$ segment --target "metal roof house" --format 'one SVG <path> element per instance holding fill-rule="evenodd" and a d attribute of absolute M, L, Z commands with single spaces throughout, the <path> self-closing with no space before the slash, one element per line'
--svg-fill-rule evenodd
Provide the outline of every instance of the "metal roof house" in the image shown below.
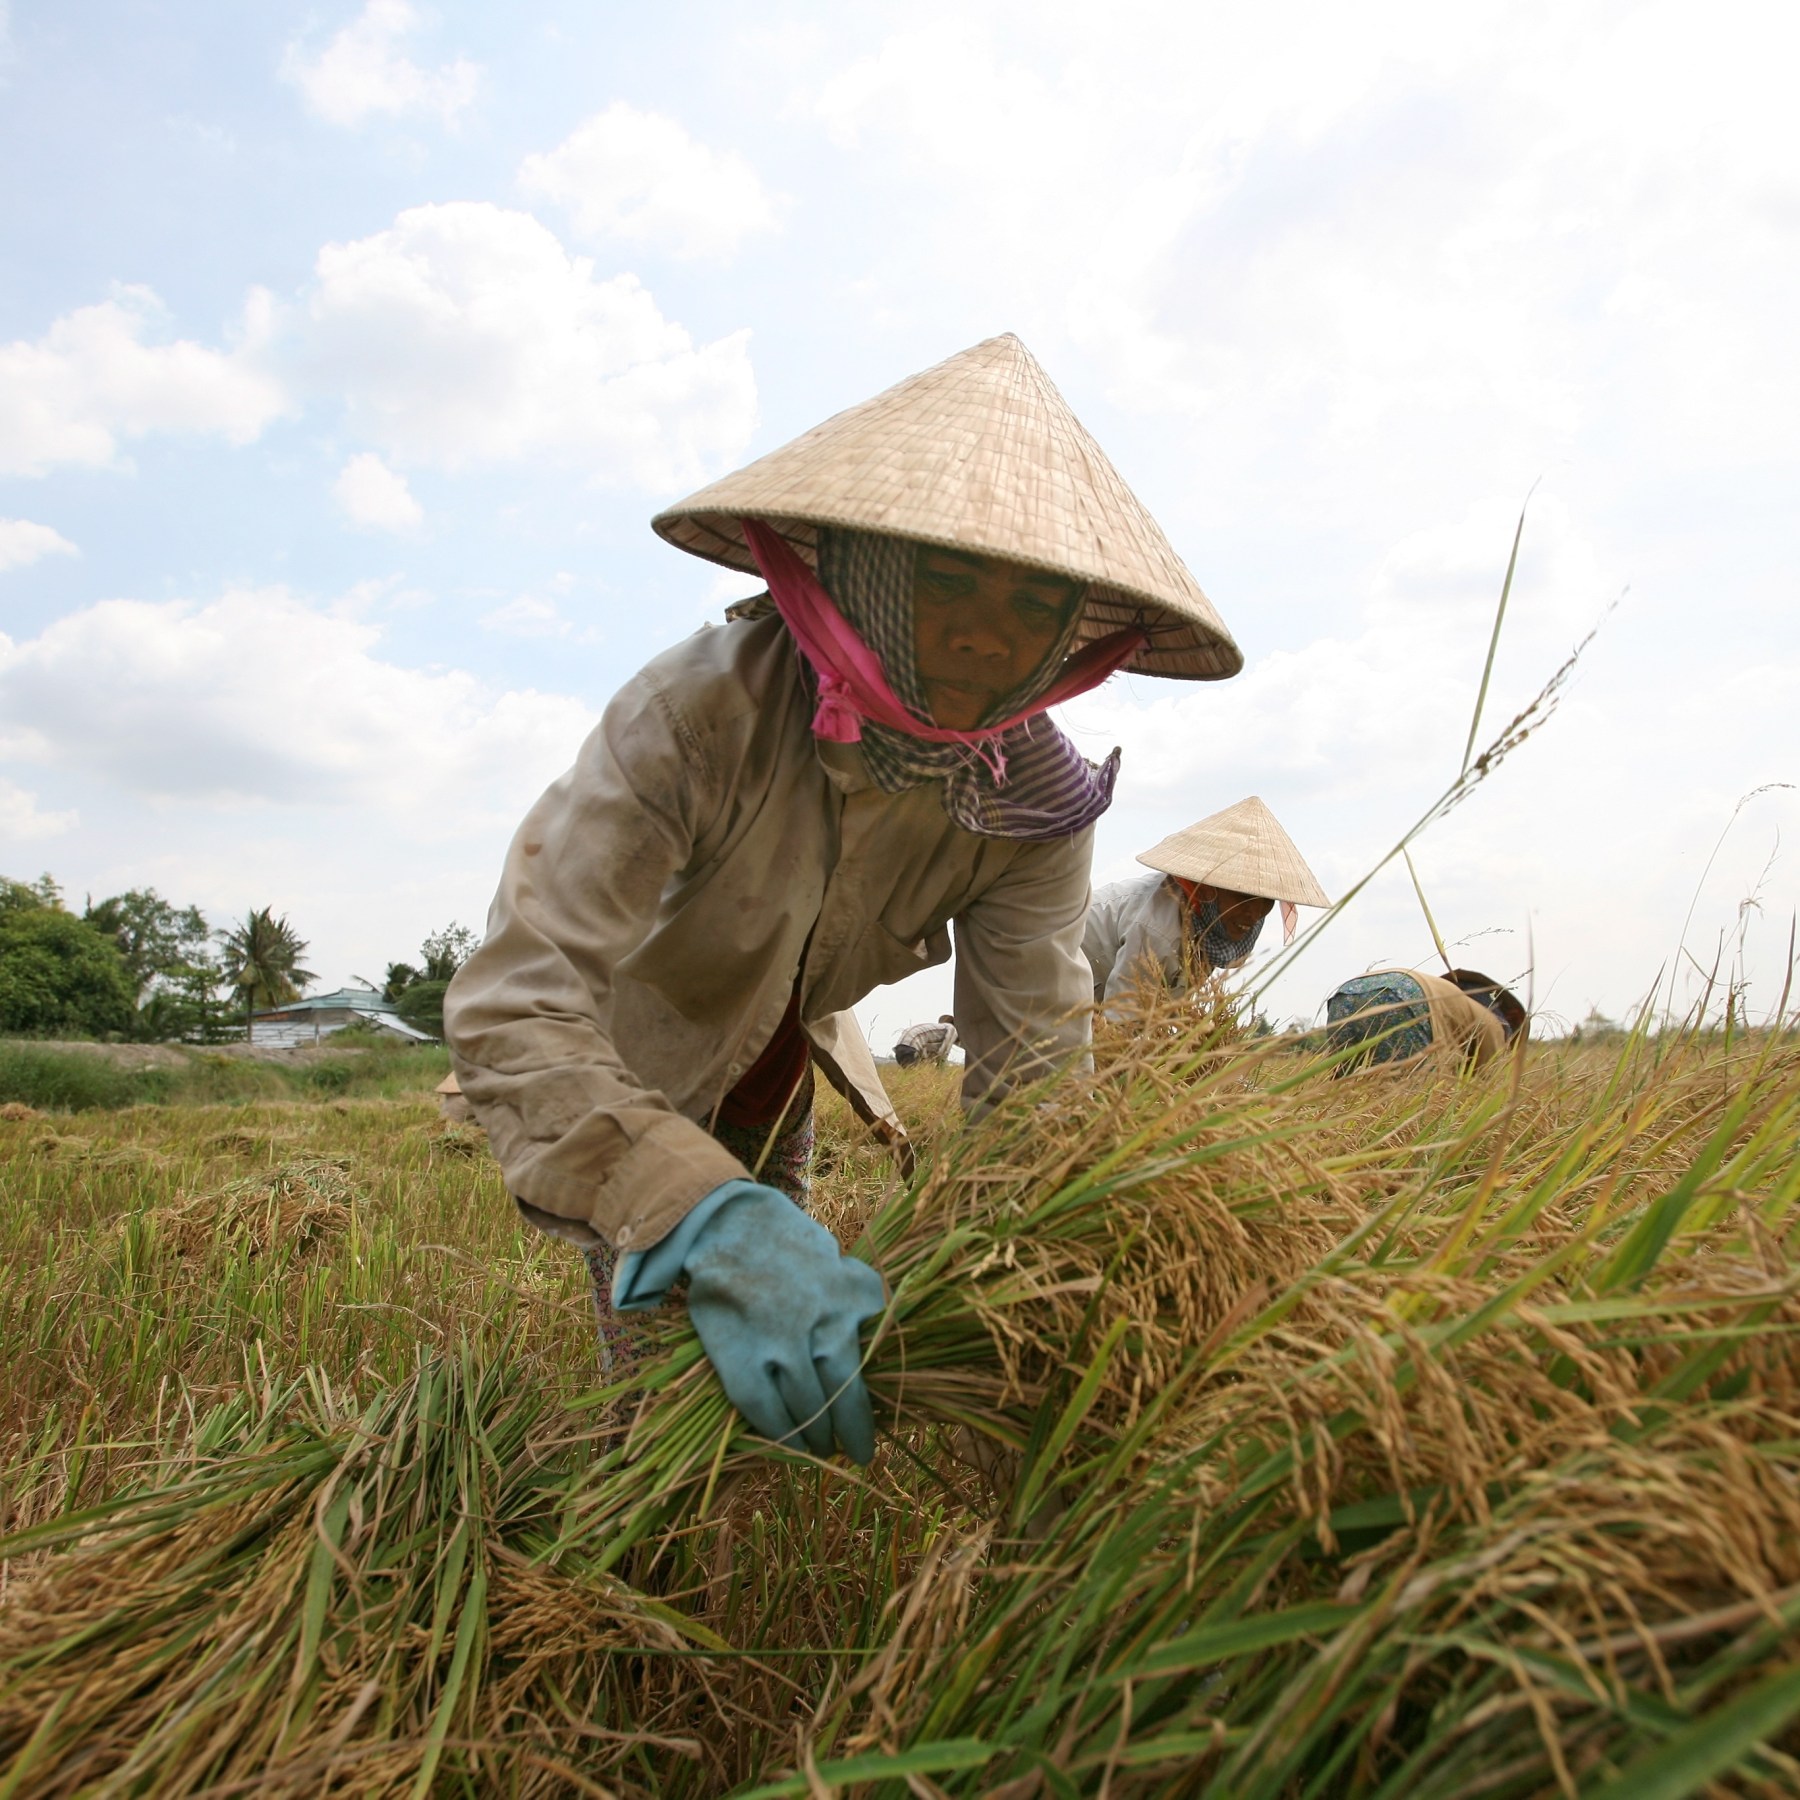
<path fill-rule="evenodd" d="M 297 1048 L 313 1045 L 353 1024 L 371 1025 L 412 1043 L 436 1043 L 435 1036 L 419 1031 L 399 1017 L 395 1004 L 371 988 L 351 988 L 298 1000 L 281 1008 L 252 1014 L 250 1040 L 252 1045 L 273 1048 Z"/>

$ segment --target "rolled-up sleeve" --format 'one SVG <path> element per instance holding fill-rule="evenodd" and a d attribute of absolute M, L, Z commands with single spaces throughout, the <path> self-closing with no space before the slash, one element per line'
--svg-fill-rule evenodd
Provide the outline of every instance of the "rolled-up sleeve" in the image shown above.
<path fill-rule="evenodd" d="M 1001 1095 L 1017 1081 L 1031 1079 L 1072 1058 L 1085 1069 L 1091 1032 L 1092 971 L 1082 948 L 1083 927 L 1090 896 L 1092 827 L 1068 838 L 1022 848 L 1003 875 L 960 911 L 954 921 L 956 957 L 955 1017 L 967 1058 L 962 1094 L 966 1105 L 977 1109 Z"/>
<path fill-rule="evenodd" d="M 534 1223 L 579 1242 L 606 1241 L 622 1249 L 643 1248 L 663 1237 L 707 1192 L 745 1171 L 710 1135 L 637 1079 L 613 1043 L 610 1024 L 614 970 L 649 935 L 666 881 L 687 861 L 715 779 L 704 744 L 656 684 L 640 676 L 616 697 L 570 770 L 534 805 L 511 844 L 483 944 L 456 975 L 445 998 L 445 1027 L 459 1082 L 485 1127 L 509 1189 Z"/>

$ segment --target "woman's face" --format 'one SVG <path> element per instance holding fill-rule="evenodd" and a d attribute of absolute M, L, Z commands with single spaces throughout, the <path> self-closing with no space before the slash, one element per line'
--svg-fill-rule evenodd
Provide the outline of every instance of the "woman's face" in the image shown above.
<path fill-rule="evenodd" d="M 915 663 L 935 724 L 951 730 L 973 730 L 1001 698 L 1021 686 L 1057 644 L 1083 593 L 1080 584 L 1062 577 L 965 552 L 921 544 L 914 561 Z"/>
<path fill-rule="evenodd" d="M 1228 935 L 1235 938 L 1242 936 L 1271 912 L 1275 903 L 1271 898 L 1249 895 L 1203 883 L 1191 884 L 1190 892 L 1195 906 L 1208 899 L 1214 900 L 1219 909 L 1219 924 Z"/>

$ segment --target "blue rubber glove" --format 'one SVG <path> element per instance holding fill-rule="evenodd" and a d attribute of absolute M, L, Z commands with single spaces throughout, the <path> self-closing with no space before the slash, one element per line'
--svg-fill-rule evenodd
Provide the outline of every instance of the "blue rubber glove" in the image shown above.
<path fill-rule="evenodd" d="M 781 1192 L 749 1181 L 733 1181 L 711 1192 L 667 1237 L 647 1251 L 621 1258 L 612 1290 L 616 1310 L 643 1310 L 656 1304 L 679 1273 L 688 1274 L 688 1311 L 729 1398 L 757 1434 L 791 1446 L 798 1440 L 816 1456 L 829 1456 L 836 1441 L 857 1464 L 872 1459 L 875 1434 L 871 1403 L 860 1373 L 859 1326 L 885 1309 L 885 1285 L 873 1267 L 842 1254 L 832 1234 Z"/>

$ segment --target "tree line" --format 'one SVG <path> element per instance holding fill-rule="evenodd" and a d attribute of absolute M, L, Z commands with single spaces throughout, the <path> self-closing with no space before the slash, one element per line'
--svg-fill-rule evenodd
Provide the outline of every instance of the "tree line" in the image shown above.
<path fill-rule="evenodd" d="M 212 1043 L 248 1036 L 252 1014 L 293 1003 L 318 977 L 302 964 L 309 946 L 284 915 L 259 907 L 228 927 L 214 928 L 198 907 L 174 905 L 153 888 L 133 889 L 71 911 L 56 880 L 46 873 L 33 883 L 0 876 L 0 1034 Z M 390 962 L 380 991 L 416 1029 L 441 1034 L 443 993 L 452 974 L 475 946 L 474 933 L 454 923 L 426 937 L 417 962 Z"/>
<path fill-rule="evenodd" d="M 381 991 L 384 997 L 394 1002 L 400 1017 L 416 1028 L 441 1038 L 443 1029 L 443 999 L 450 979 L 477 946 L 474 932 L 454 922 L 424 938 L 417 965 L 402 961 L 388 963 Z"/>

